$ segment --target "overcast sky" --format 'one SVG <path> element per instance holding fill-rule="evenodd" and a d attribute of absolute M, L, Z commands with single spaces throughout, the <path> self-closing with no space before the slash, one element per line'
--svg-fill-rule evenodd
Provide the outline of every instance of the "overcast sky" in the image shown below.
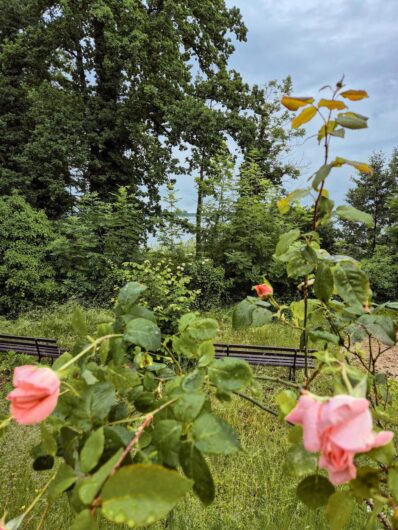
<path fill-rule="evenodd" d="M 393 147 L 398 145 L 398 0 L 332 0 L 327 2 L 319 0 L 226 0 L 229 6 L 235 5 L 239 7 L 248 30 L 247 43 L 237 43 L 235 52 L 230 61 L 230 65 L 241 73 L 245 81 L 262 85 L 272 79 L 281 80 L 291 74 L 295 96 L 318 96 L 318 89 L 325 84 L 333 84 L 344 74 L 347 88 L 366 89 L 370 97 L 360 102 L 350 102 L 351 109 L 369 117 L 369 129 L 346 131 L 346 140 L 334 139 L 332 155 L 339 155 L 354 160 L 367 161 L 372 151 L 381 149 L 390 155 Z M 299 181 L 299 186 L 304 185 L 308 176 L 321 164 L 321 153 L 315 138 L 295 147 L 292 157 L 302 165 L 302 176 Z M 342 202 L 350 184 L 349 177 L 352 172 L 337 169 L 332 176 L 333 181 L 327 185 L 337 202 Z M 180 206 L 193 211 L 194 195 L 191 183 L 180 181 L 178 185 L 182 199 Z M 314 131 L 310 126 L 307 131 L 311 135 Z"/>

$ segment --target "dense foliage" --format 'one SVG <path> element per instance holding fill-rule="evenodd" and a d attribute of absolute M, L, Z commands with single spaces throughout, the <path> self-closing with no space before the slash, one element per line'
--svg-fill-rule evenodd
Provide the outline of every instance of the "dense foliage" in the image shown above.
<path fill-rule="evenodd" d="M 0 313 L 15 316 L 18 312 L 25 311 L 50 300 L 59 300 L 58 286 L 55 280 L 55 271 L 48 259 L 49 253 L 48 246 L 55 237 L 53 227 L 43 212 L 34 210 L 22 197 L 14 195 L 10 197 L 3 197 L 0 201 Z"/>
<path fill-rule="evenodd" d="M 78 338 L 75 345 L 57 359 L 52 368 L 29 366 L 16 367 L 13 380 L 14 389 L 8 395 L 11 415 L 3 417 L 0 426 L 2 433 L 12 420 L 21 425 L 40 424 L 41 441 L 33 448 L 33 469 L 38 472 L 55 468 L 56 458 L 61 460 L 53 475 L 31 505 L 17 518 L 1 524 L 8 530 L 18 528 L 44 493 L 53 501 L 66 493 L 75 514 L 71 529 L 98 529 L 102 518 L 133 527 L 148 526 L 165 517 L 185 494 L 192 490 L 206 506 L 214 500 L 215 487 L 206 456 L 234 454 L 241 446 L 232 428 L 214 413 L 214 400 L 230 401 L 233 394 L 249 400 L 267 412 L 278 414 L 241 391 L 256 391 L 252 370 L 245 361 L 232 357 L 216 359 L 214 345 L 218 326 L 216 320 L 185 312 L 199 293 L 190 292 L 181 265 L 177 274 L 171 272 L 172 254 L 160 261 L 123 264 L 128 280 L 141 276 L 149 286 L 132 280 L 117 293 L 113 319 L 98 325 L 96 333 L 90 335 L 82 312 L 76 308 L 72 325 Z M 281 418 L 297 426 L 290 431 L 286 464 L 300 479 L 296 496 L 311 509 L 324 507 L 332 530 L 341 530 L 348 524 L 355 504 L 366 502 L 370 509 L 367 528 L 376 528 L 379 521 L 387 528 L 395 525 L 397 496 L 396 449 L 392 441 L 396 424 L 395 400 L 388 377 L 377 369 L 381 357 L 396 344 L 398 302 L 374 303 L 368 276 L 358 261 L 348 255 L 334 255 L 322 248 L 318 227 L 328 223 L 332 215 L 372 228 L 374 221 L 371 215 L 352 206 L 334 206 L 325 187 L 330 172 L 345 163 L 368 175 L 374 170 L 368 164 L 339 157 L 329 161 L 331 136 L 343 137 L 346 129 L 366 128 L 366 117 L 346 111 L 331 120 L 333 111 L 347 109 L 345 101 L 367 98 L 366 91 L 344 90 L 340 81 L 329 99 L 323 99 L 315 106 L 313 98 L 283 97 L 282 102 L 290 110 L 302 109 L 291 125 L 297 127 L 319 114 L 323 121 L 317 137 L 324 143 L 325 162 L 311 178 L 311 185 L 276 201 L 281 216 L 289 213 L 294 202 L 312 194 L 314 201 L 308 228 L 308 215 L 301 218 L 298 227 L 280 233 L 274 253 L 275 260 L 285 265 L 288 277 L 298 285 L 299 299 L 289 304 L 280 303 L 269 280 L 255 286 L 257 297 L 249 296 L 235 307 L 233 318 L 234 327 L 261 326 L 275 319 L 300 332 L 300 346 L 305 359 L 303 384 L 261 375 L 262 379 L 283 384 L 288 388 L 276 396 Z M 251 179 L 248 187 L 241 182 L 240 200 L 256 197 L 252 185 L 257 179 Z M 317 367 L 310 374 L 308 359 L 310 340 L 316 347 Z M 323 376 L 328 382 L 322 395 L 317 395 L 316 381 Z M 32 209 L 19 197 L 25 217 Z M 268 194 L 269 181 L 258 181 Z M 157 327 L 156 312 L 164 328 Z M 151 309 L 159 298 L 162 303 Z M 362 350 L 365 340 L 369 351 Z"/>
<path fill-rule="evenodd" d="M 50 368 L 16 367 L 9 415 L 0 418 L 0 437 L 12 421 L 24 425 L 37 424 L 40 441 L 32 450 L 34 471 L 55 471 L 34 502 L 12 521 L 0 520 L 0 530 L 18 530 L 44 494 L 53 502 L 66 496 L 74 514 L 71 530 L 96 530 L 104 520 L 133 527 L 148 526 L 165 517 L 191 489 L 206 507 L 214 500 L 215 488 L 208 457 L 229 456 L 241 448 L 233 428 L 217 415 L 215 404 L 238 396 L 295 425 L 290 431 L 285 467 L 298 477 L 297 497 L 309 508 L 323 507 L 333 530 L 341 530 L 348 524 L 355 505 L 369 507 L 366 530 L 398 528 L 398 458 L 392 437 L 397 427 L 397 386 L 380 367 L 384 355 L 396 346 L 398 295 L 398 151 L 372 153 L 367 163 L 331 156 L 331 140 L 341 141 L 347 131 L 366 128 L 369 119 L 348 109 L 348 104 L 368 97 L 364 90 L 345 90 L 342 79 L 331 91 L 331 98 L 293 97 L 291 78 L 261 86 L 247 84 L 228 64 L 236 41 L 246 40 L 246 29 L 238 9 L 223 0 L 0 0 L 0 315 L 10 318 L 39 307 L 67 301 L 106 307 L 109 313 L 90 335 L 83 313 L 77 308 L 71 322 L 76 341 Z M 296 333 L 305 358 L 304 380 L 301 384 L 264 375 L 261 379 L 287 387 L 275 397 L 280 413 L 254 399 L 259 389 L 249 364 L 234 358 L 216 359 L 213 343 L 219 329 L 216 321 L 197 312 L 232 305 L 245 296 L 232 312 L 235 329 L 278 322 Z M 324 164 L 309 178 L 307 187 L 286 194 L 286 178 L 294 179 L 300 172 L 288 159 L 292 139 L 303 135 L 301 127 L 317 116 L 322 122 L 316 138 L 323 147 Z M 343 205 L 335 205 L 326 188 L 330 173 L 343 165 L 358 171 Z M 190 178 L 195 191 L 193 213 L 178 208 L 177 178 Z M 316 369 L 311 373 L 308 364 L 309 348 L 315 346 Z M 12 353 L 7 362 L 10 371 L 17 362 Z M 298 111 L 288 129 L 289 111 Z"/>
<path fill-rule="evenodd" d="M 234 140 L 243 154 L 256 142 L 262 150 L 264 163 L 286 134 L 280 127 L 271 142 L 268 136 L 268 127 L 273 108 L 266 103 L 267 94 L 262 88 L 248 86 L 237 72 L 228 68 L 228 60 L 234 49 L 233 40 L 246 40 L 246 30 L 237 7 L 227 7 L 225 1 L 128 0 L 38 1 L 3 0 L 0 4 L 0 123 L 2 134 L 0 180 L 0 191 L 5 195 L 16 189 L 35 207 L 44 209 L 51 218 L 57 218 L 74 204 L 77 191 L 95 192 L 104 200 L 120 186 L 129 186 L 134 194 L 145 188 L 147 197 L 140 206 L 152 213 L 159 201 L 159 188 L 170 174 L 197 170 L 204 179 L 211 160 L 227 138 Z M 186 159 L 176 157 L 178 151 L 187 153 Z M 274 171 L 275 180 L 280 179 L 280 171 Z"/>

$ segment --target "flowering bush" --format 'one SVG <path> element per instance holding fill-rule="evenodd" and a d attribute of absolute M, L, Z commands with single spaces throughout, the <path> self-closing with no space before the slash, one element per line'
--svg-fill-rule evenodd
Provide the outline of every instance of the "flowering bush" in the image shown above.
<path fill-rule="evenodd" d="M 276 396 L 282 415 L 289 424 L 295 424 L 289 435 L 291 446 L 286 456 L 287 465 L 298 476 L 304 476 L 297 488 L 297 496 L 310 508 L 324 507 L 332 529 L 340 530 L 347 526 L 355 502 L 366 503 L 370 512 L 366 528 L 398 528 L 398 461 L 392 431 L 398 423 L 391 389 L 394 385 L 378 369 L 382 356 L 396 344 L 398 302 L 373 303 L 369 279 L 359 263 L 349 256 L 331 254 L 321 247 L 319 231 L 335 215 L 341 219 L 373 226 L 372 216 L 347 205 L 335 206 L 326 188 L 327 179 L 333 170 L 344 165 L 352 166 L 361 172 L 372 174 L 372 169 L 367 164 L 338 157 L 330 160 L 331 138 L 344 138 L 346 131 L 366 128 L 368 119 L 348 109 L 347 104 L 369 97 L 364 90 L 344 90 L 342 80 L 333 87 L 322 87 L 331 92 L 330 98 L 321 98 L 316 105 L 313 97 L 282 97 L 282 103 L 288 110 L 301 112 L 292 120 L 292 128 L 298 128 L 318 115 L 322 123 L 317 135 L 318 142 L 323 144 L 325 162 L 310 178 L 308 188 L 294 190 L 278 202 L 279 211 L 284 215 L 301 199 L 313 196 L 312 229 L 305 234 L 296 228 L 280 236 L 273 258 L 286 266 L 288 277 L 296 280 L 301 299 L 288 305 L 279 303 L 272 291 L 268 292 L 268 282 L 255 287 L 258 297 L 248 297 L 235 308 L 233 322 L 235 327 L 258 326 L 275 319 L 300 331 L 300 345 L 305 357 L 305 377 L 302 386 L 292 382 L 284 382 L 288 388 Z M 309 341 L 316 346 L 317 368 L 310 374 L 308 360 Z M 332 395 L 318 396 L 313 389 L 320 377 L 324 387 L 329 387 Z M 327 479 L 320 470 L 325 469 L 329 475 Z M 336 492 L 335 485 L 345 485 Z M 293 388 L 301 394 L 298 400 Z"/>

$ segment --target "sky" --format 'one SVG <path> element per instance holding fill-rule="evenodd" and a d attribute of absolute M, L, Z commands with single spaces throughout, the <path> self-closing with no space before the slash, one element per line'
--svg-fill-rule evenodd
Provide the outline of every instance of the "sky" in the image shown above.
<path fill-rule="evenodd" d="M 373 151 L 382 150 L 389 156 L 393 148 L 398 145 L 398 0 L 332 0 L 327 2 L 319 0 L 227 0 L 227 5 L 239 7 L 248 30 L 247 42 L 236 43 L 236 49 L 230 60 L 230 66 L 240 72 L 246 82 L 262 85 L 272 79 L 281 80 L 291 75 L 293 83 L 293 94 L 300 96 L 326 97 L 326 92 L 319 93 L 319 87 L 328 84 L 335 84 L 344 73 L 346 88 L 367 90 L 370 98 L 357 102 L 348 102 L 351 110 L 369 117 L 369 128 L 355 131 L 347 130 L 345 140 L 335 139 L 330 155 L 342 156 L 352 160 L 367 161 Z M 289 157 L 300 165 L 302 174 L 298 181 L 286 184 L 288 188 L 304 187 L 307 179 L 322 163 L 322 151 L 314 138 L 305 141 L 298 139 Z M 335 169 L 327 187 L 338 204 L 343 202 L 350 183 L 351 170 Z M 192 183 L 186 178 L 177 182 L 181 201 L 179 206 L 190 211 L 194 209 L 195 195 Z M 310 125 L 307 129 L 307 136 L 317 131 Z"/>

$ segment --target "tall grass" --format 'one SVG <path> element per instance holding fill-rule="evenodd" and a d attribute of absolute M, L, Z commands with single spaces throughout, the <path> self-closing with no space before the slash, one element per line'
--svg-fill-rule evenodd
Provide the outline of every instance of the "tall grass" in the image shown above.
<path fill-rule="evenodd" d="M 217 405 L 218 411 L 237 431 L 243 448 L 241 452 L 228 458 L 210 458 L 209 463 L 214 475 L 217 489 L 216 500 L 210 507 L 204 508 L 194 496 L 188 497 L 177 506 L 167 521 L 153 526 L 155 530 L 265 530 L 327 530 L 328 526 L 322 511 L 310 511 L 296 499 L 295 490 L 298 480 L 284 468 L 284 456 L 287 447 L 286 428 L 279 420 L 263 412 L 247 402 L 235 398 L 231 403 L 221 403 Z M 14 425 L 0 441 L 0 510 L 7 510 L 11 516 L 16 516 L 32 501 L 41 486 L 52 475 L 47 471 L 40 475 L 30 469 L 31 458 L 29 452 L 37 440 L 38 432 L 36 428 L 26 428 Z M 0 320 L 0 333 L 9 333 L 47 336 L 57 338 L 61 344 L 67 346 L 74 340 L 70 327 L 72 306 L 62 306 L 58 311 L 31 314 L 14 322 Z M 219 341 L 293 346 L 297 344 L 298 337 L 294 332 L 275 324 L 260 329 L 241 332 L 232 332 L 226 315 L 218 315 L 220 323 Z M 46 509 L 47 513 L 42 529 L 47 530 L 68 530 L 73 516 L 66 498 L 62 497 L 49 507 L 41 500 L 31 518 L 22 527 L 27 530 L 36 530 Z M 89 329 L 93 330 L 97 322 L 109 318 L 109 312 L 90 310 L 86 311 Z M 365 512 L 357 507 L 348 526 L 348 530 L 359 530 L 363 527 Z M 278 386 L 264 385 L 261 396 L 256 397 L 272 406 L 275 393 L 279 390 Z M 100 530 L 120 529 L 125 527 L 114 526 L 101 519 L 99 523 Z M 272 375 L 286 376 L 284 370 L 272 369 Z M 4 376 L 0 381 L 3 397 L 6 390 Z M 1 399 L 0 410 L 5 407 L 5 402 Z"/>

